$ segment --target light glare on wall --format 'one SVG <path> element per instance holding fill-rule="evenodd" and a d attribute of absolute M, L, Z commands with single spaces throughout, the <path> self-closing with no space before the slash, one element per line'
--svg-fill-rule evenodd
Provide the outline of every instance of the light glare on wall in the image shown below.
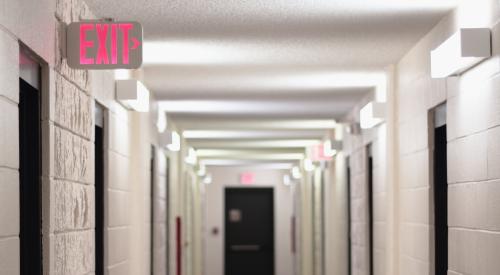
<path fill-rule="evenodd" d="M 149 90 L 139 81 L 132 79 L 128 79 L 126 80 L 116 80 L 116 98 L 125 108 L 139 112 L 149 112 Z"/>
<path fill-rule="evenodd" d="M 458 75 L 487 58 L 491 56 L 491 33 L 489 29 L 485 28 L 464 28 L 455 33 L 446 41 L 431 52 L 431 74 L 433 78 L 445 78 L 451 76 Z"/>
<path fill-rule="evenodd" d="M 385 103 L 377 102 L 371 102 L 366 105 L 360 110 L 360 125 L 362 129 L 367 129 L 372 128 L 378 125 L 384 121 L 385 115 Z"/>

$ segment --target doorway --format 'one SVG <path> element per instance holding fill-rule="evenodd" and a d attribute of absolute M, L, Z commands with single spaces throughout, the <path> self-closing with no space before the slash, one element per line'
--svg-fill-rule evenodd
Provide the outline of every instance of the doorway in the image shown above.
<path fill-rule="evenodd" d="M 372 275 L 374 274 L 374 209 L 373 204 L 374 206 L 373 182 L 373 159 L 372 146 L 370 143 L 366 148 L 366 153 L 367 159 L 366 163 L 367 171 L 367 181 L 368 187 L 367 185 L 368 197 L 368 230 L 369 252 L 369 274 Z"/>
<path fill-rule="evenodd" d="M 274 190 L 271 188 L 225 188 L 225 275 L 273 275 L 275 267 L 274 258 Z"/>
<path fill-rule="evenodd" d="M 104 274 L 104 196 L 105 192 L 104 175 L 104 107 L 95 102 L 95 144 L 94 148 L 95 158 L 95 218 L 95 255 L 96 275 L 100 275 Z"/>
<path fill-rule="evenodd" d="M 435 274 L 446 274 L 448 267 L 448 193 L 447 170 L 447 152 L 446 105 L 443 104 L 437 107 L 434 111 L 434 127 L 433 132 L 434 136 L 433 145 L 434 143 L 433 158 L 433 168 L 434 172 L 433 178 L 434 184 L 433 188 L 434 192 L 434 221 L 435 225 L 434 229 L 435 243 Z"/>
<path fill-rule="evenodd" d="M 20 74 L 19 85 L 20 89 L 19 116 L 20 175 L 20 275 L 42 275 L 42 226 L 41 211 L 42 207 L 41 196 L 41 119 L 40 92 L 40 66 L 21 52 L 20 65 Z"/>
<path fill-rule="evenodd" d="M 348 250 L 347 255 L 347 265 L 348 275 L 352 275 L 352 269 L 351 265 L 352 261 L 352 244 L 351 223 L 352 219 L 351 208 L 351 174 L 350 157 L 346 158 L 346 174 L 347 196 L 347 243 Z"/>

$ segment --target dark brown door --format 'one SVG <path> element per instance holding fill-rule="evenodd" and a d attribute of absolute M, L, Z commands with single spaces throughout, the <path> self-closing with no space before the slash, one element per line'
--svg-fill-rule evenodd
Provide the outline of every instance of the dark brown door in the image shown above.
<path fill-rule="evenodd" d="M 104 275 L 104 267 L 104 204 L 105 193 L 104 178 L 104 108 L 96 102 L 95 115 L 95 147 L 94 145 L 95 161 L 94 163 L 95 167 L 95 226 L 95 275 Z"/>
<path fill-rule="evenodd" d="M 447 168 L 447 146 L 446 125 L 443 125 L 435 129 L 434 154 L 434 194 L 435 238 L 435 274 L 446 274 L 448 269 L 448 225 L 447 221 L 448 217 L 448 199 Z"/>
<path fill-rule="evenodd" d="M 274 211 L 273 188 L 227 188 L 225 194 L 225 275 L 274 275 Z"/>
<path fill-rule="evenodd" d="M 42 251 L 41 228 L 41 187 L 40 178 L 41 172 L 40 147 L 40 106 L 39 91 L 22 79 L 20 79 L 19 127 L 20 151 L 20 259 L 21 275 L 33 275 L 42 274 Z"/>

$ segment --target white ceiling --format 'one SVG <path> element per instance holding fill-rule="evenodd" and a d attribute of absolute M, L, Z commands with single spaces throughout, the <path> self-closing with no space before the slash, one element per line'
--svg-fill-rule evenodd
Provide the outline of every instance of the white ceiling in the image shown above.
<path fill-rule="evenodd" d="M 256 121 L 292 120 L 310 131 L 313 136 L 321 129 L 308 129 L 307 120 L 340 119 L 354 104 L 367 95 L 380 80 L 376 78 L 387 66 L 396 62 L 457 3 L 452 0 L 211 0 L 85 0 L 99 16 L 114 18 L 118 20 L 135 20 L 143 23 L 145 36 L 143 79 L 145 83 L 163 103 L 163 108 L 180 127 L 189 130 L 232 130 L 245 131 L 245 124 L 255 132 Z M 283 137 L 282 129 L 276 127 L 276 140 Z M 288 137 L 298 139 L 305 138 L 301 135 Z M 261 131 L 270 131 L 268 124 Z"/>

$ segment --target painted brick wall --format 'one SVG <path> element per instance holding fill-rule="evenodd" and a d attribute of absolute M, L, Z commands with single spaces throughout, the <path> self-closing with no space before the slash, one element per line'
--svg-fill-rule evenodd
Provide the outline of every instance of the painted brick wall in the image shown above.
<path fill-rule="evenodd" d="M 400 231 L 400 274 L 434 274 L 433 251 L 433 217 L 431 213 L 433 203 L 430 179 L 432 172 L 430 168 L 431 145 L 428 140 L 429 134 L 428 110 L 443 102 L 447 102 L 448 150 L 448 185 L 449 263 L 448 275 L 471 274 L 497 274 L 500 268 L 496 255 L 500 246 L 499 209 L 498 199 L 500 195 L 499 167 L 500 121 L 499 113 L 500 107 L 500 87 L 499 26 L 493 27 L 493 44 L 495 56 L 458 78 L 445 80 L 430 79 L 430 63 L 429 52 L 447 38 L 459 27 L 492 27 L 500 18 L 500 9 L 498 1 L 483 0 L 479 1 L 463 0 L 456 11 L 442 21 L 426 36 L 399 62 L 397 70 L 397 95 L 399 99 L 399 143 Z"/>
<path fill-rule="evenodd" d="M 369 241 L 368 212 L 369 214 L 368 201 L 369 197 L 368 188 L 367 145 L 371 144 L 372 148 L 373 162 L 373 241 L 374 274 L 386 274 L 386 230 L 386 222 L 388 210 L 386 203 L 386 174 L 387 168 L 386 163 L 387 157 L 386 138 L 385 140 L 387 124 L 383 124 L 373 129 L 363 131 L 361 135 L 353 135 L 348 133 L 344 133 L 344 139 L 345 143 L 344 147 L 346 155 L 349 156 L 351 171 L 351 234 L 352 238 L 351 267 L 353 274 L 369 274 L 369 270 L 370 260 L 369 256 L 370 250 Z M 357 121 L 360 108 L 372 98 L 368 97 L 355 108 L 348 117 L 347 120 L 352 121 Z"/>
<path fill-rule="evenodd" d="M 19 48 L 17 40 L 0 28 L 0 108 L 1 112 L 0 119 L 0 157 L 0 274 L 15 274 L 19 272 L 19 252 L 19 150 L 18 126 L 19 78 Z"/>
<path fill-rule="evenodd" d="M 115 101 L 114 74 L 108 71 L 87 71 L 70 69 L 62 57 L 59 39 L 62 24 L 94 17 L 83 0 L 47 0 L 35 1 L 22 0 L 4 2 L 0 13 L 0 105 L 2 112 L 0 119 L 0 210 L 0 274 L 19 275 L 19 222 L 19 155 L 18 151 L 19 49 L 20 41 L 40 57 L 43 67 L 42 115 L 43 155 L 43 208 L 44 274 L 94 274 L 94 231 L 95 225 L 94 170 L 94 128 L 93 117 L 95 100 L 105 107 L 105 254 L 106 274 L 150 274 L 150 255 L 144 252 L 150 251 L 149 233 L 152 225 L 149 219 L 151 209 L 149 154 L 151 144 L 157 144 L 154 123 L 157 113 L 132 115 Z M 155 178 L 156 196 L 154 222 L 159 225 L 155 228 L 156 262 L 155 274 L 165 274 L 166 239 L 162 225 L 168 206 L 163 192 L 165 181 L 165 162 L 160 160 L 164 152 L 158 149 L 158 173 Z M 143 165 L 141 156 L 147 156 Z"/>

